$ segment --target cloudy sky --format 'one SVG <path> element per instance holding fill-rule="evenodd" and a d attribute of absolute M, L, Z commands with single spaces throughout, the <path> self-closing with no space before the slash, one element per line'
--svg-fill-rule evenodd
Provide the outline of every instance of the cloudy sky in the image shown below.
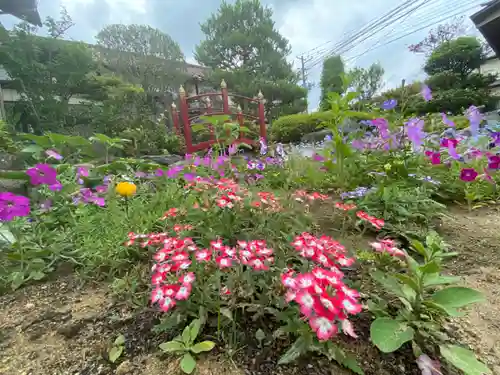
<path fill-rule="evenodd" d="M 288 38 L 293 50 L 290 58 L 298 69 L 300 65 L 298 55 L 305 54 L 309 82 L 316 85 L 310 91 L 310 109 L 317 107 L 319 96 L 318 85 L 322 58 L 330 53 L 351 35 L 371 21 L 384 15 L 405 1 L 399 0 L 260 0 L 273 8 L 276 25 L 284 36 Z M 68 37 L 75 40 L 81 40 L 92 43 L 97 32 L 104 26 L 111 23 L 138 23 L 147 24 L 160 29 L 179 43 L 188 61 L 194 63 L 193 54 L 194 46 L 204 37 L 198 25 L 217 10 L 221 0 L 39 0 L 39 9 L 42 19 L 48 16 L 57 17 L 61 6 L 65 6 L 76 25 L 68 33 Z M 394 23 L 364 41 L 368 34 L 352 43 L 345 44 L 341 52 L 349 67 L 357 66 L 366 67 L 375 62 L 380 62 L 385 69 L 384 88 L 396 87 L 404 79 L 408 82 L 424 77 L 422 71 L 423 57 L 409 52 L 407 46 L 423 39 L 430 27 L 425 27 L 456 14 L 471 15 L 486 0 L 417 0 L 413 3 L 428 1 L 422 7 L 412 13 L 391 17 Z M 10 27 L 17 21 L 9 16 L 2 16 L 2 22 L 6 27 Z M 470 25 L 470 32 L 476 32 L 474 27 Z"/>

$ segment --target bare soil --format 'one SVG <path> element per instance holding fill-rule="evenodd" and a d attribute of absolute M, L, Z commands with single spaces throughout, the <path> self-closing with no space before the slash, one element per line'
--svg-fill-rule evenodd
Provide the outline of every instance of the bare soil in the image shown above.
<path fill-rule="evenodd" d="M 441 233 L 452 247 L 452 250 L 459 252 L 459 256 L 448 264 L 450 273 L 457 276 L 462 276 L 464 285 L 480 290 L 486 296 L 486 302 L 472 307 L 466 316 L 450 323 L 450 331 L 454 332 L 461 342 L 467 343 L 489 366 L 494 374 L 500 374 L 500 220 L 500 207 L 480 209 L 470 212 L 463 209 L 453 209 L 443 221 Z"/>
<path fill-rule="evenodd" d="M 32 285 L 0 298 L 0 375 L 172 375 L 180 373 L 177 358 L 160 356 L 157 345 L 171 338 L 162 335 L 154 335 L 151 330 L 161 316 L 151 309 L 135 310 L 112 301 L 107 284 L 83 285 L 76 277 L 69 276 L 58 280 L 36 285 Z M 500 374 L 500 248 L 500 212 L 493 209 L 475 211 L 471 213 L 454 209 L 444 220 L 440 231 L 455 250 L 460 252 L 460 256 L 449 264 L 449 272 L 463 277 L 464 284 L 481 290 L 486 294 L 487 302 L 471 309 L 467 317 L 452 321 L 449 328 L 461 342 L 465 342 L 488 364 L 495 374 Z M 272 343 L 261 346 L 250 339 L 230 356 L 225 350 L 200 357 L 196 373 L 202 375 L 273 375 L 277 374 L 296 375 L 347 375 L 352 373 L 323 358 L 308 356 L 292 366 L 277 366 L 277 360 L 288 343 Z M 367 375 L 419 375 L 410 349 L 406 348 L 390 355 L 383 355 L 369 343 L 369 317 L 362 314 L 354 323 L 360 337 L 356 340 L 339 336 L 346 351 L 355 356 Z M 125 351 L 115 365 L 107 359 L 110 345 L 120 333 L 126 337 Z M 345 240 L 347 245 L 364 247 L 365 238 Z"/>

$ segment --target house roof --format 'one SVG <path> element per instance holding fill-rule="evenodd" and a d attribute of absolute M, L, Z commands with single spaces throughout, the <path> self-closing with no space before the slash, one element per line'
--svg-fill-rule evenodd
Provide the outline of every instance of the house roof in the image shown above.
<path fill-rule="evenodd" d="M 483 22 L 491 13 L 500 10 L 500 0 L 490 0 L 492 1 L 485 2 L 482 9 L 470 16 L 470 19 L 476 24 Z"/>
<path fill-rule="evenodd" d="M 26 21 L 37 26 L 42 26 L 42 22 L 37 8 L 37 0 L 0 0 L 0 8 L 1 12 L 6 14 L 10 14 L 18 18 Z"/>

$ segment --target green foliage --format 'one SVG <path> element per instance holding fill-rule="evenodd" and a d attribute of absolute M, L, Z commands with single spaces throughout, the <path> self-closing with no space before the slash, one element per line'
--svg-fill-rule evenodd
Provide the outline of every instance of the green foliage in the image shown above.
<path fill-rule="evenodd" d="M 233 4 L 223 2 L 216 13 L 212 14 L 208 20 L 201 24 L 201 29 L 206 38 L 196 47 L 195 56 L 197 61 L 213 70 L 211 80 L 215 84 L 219 84 L 223 78 L 231 90 L 247 97 L 253 97 L 261 90 L 267 101 L 266 109 L 268 117 L 275 118 L 279 116 L 301 112 L 305 109 L 307 92 L 297 85 L 298 76 L 294 71 L 291 64 L 286 59 L 291 50 L 288 40 L 281 35 L 275 27 L 272 17 L 273 13 L 271 9 L 262 5 L 259 0 L 238 0 Z"/>
<path fill-rule="evenodd" d="M 299 114 L 284 116 L 273 121 L 270 130 L 270 136 L 274 141 L 286 143 L 294 143 L 299 142 L 304 135 L 317 131 L 321 123 L 331 120 L 334 115 L 330 112 L 316 112 L 309 114 Z"/>
<path fill-rule="evenodd" d="M 112 345 L 108 352 L 108 358 L 111 363 L 115 363 L 121 356 L 123 353 L 125 349 L 125 338 L 123 335 L 119 335 L 115 340 Z"/>
<path fill-rule="evenodd" d="M 160 349 L 164 352 L 169 353 L 176 353 L 182 356 L 180 364 L 180 367 L 183 372 L 190 375 L 194 370 L 196 366 L 196 361 L 192 354 L 199 354 L 203 352 L 209 352 L 215 347 L 215 343 L 211 341 L 204 341 L 195 343 L 203 323 L 198 319 L 194 319 L 189 325 L 185 327 L 181 335 L 177 337 L 173 340 L 159 345 Z"/>
<path fill-rule="evenodd" d="M 112 24 L 103 28 L 96 36 L 100 58 L 105 67 L 123 77 L 129 82 L 140 85 L 148 93 L 163 93 L 169 90 L 175 90 L 184 83 L 188 76 L 185 70 L 185 60 L 179 45 L 168 35 L 159 30 L 146 25 L 130 24 L 132 25 Z"/>
<path fill-rule="evenodd" d="M 425 72 L 430 75 L 446 72 L 452 72 L 462 77 L 466 77 L 475 70 L 479 68 L 484 58 L 482 46 L 476 37 L 459 37 L 459 38 L 445 42 L 438 46 L 430 55 L 424 67 Z"/>
<path fill-rule="evenodd" d="M 344 73 L 344 64 L 342 60 L 341 56 L 331 56 L 323 61 L 323 65 L 320 82 L 321 91 L 320 102 L 320 109 L 323 111 L 329 110 L 328 95 L 329 92 L 333 92 L 342 93 L 344 89 L 343 84 L 342 76 Z"/>
<path fill-rule="evenodd" d="M 415 355 L 419 356 L 428 344 L 440 344 L 445 353 L 445 358 L 462 369 L 467 367 L 454 359 L 448 347 L 441 344 L 451 341 L 441 327 L 445 318 L 451 316 L 455 317 L 461 315 L 458 309 L 484 300 L 484 296 L 479 292 L 473 289 L 453 285 L 458 279 L 441 275 L 442 260 L 456 254 L 446 252 L 443 243 L 436 234 L 431 234 L 427 237 L 425 245 L 417 241 L 413 241 L 412 248 L 419 261 L 409 254 L 404 255 L 403 263 L 394 261 L 386 273 L 381 270 L 388 266 L 382 266 L 371 274 L 374 280 L 381 285 L 388 294 L 396 299 L 384 298 L 377 295 L 376 301 L 370 301 L 369 307 L 376 317 L 371 326 L 370 331 L 371 340 L 383 352 L 388 353 L 398 350 L 403 344 L 412 341 Z M 485 367 L 476 360 L 473 354 L 462 348 L 463 352 L 462 359 L 470 365 Z M 391 255 L 382 254 L 381 259 Z"/>
<path fill-rule="evenodd" d="M 377 91 L 381 88 L 383 83 L 382 80 L 384 74 L 384 70 L 382 66 L 378 63 L 373 63 L 370 67 L 366 69 L 357 67 L 353 69 L 347 73 L 349 75 L 350 85 L 355 92 L 359 93 L 359 100 L 363 101 L 367 101 L 371 100 Z"/>

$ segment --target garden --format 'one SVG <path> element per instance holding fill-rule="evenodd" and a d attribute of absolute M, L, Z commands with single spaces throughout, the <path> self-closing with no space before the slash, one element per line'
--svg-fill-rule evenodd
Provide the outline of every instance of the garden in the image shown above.
<path fill-rule="evenodd" d="M 363 112 L 351 109 L 357 92 L 329 93 L 330 116 L 318 125 L 331 131 L 312 158 L 285 152 L 283 144 L 263 139 L 252 154 L 235 142 L 241 128 L 220 138 L 207 153 L 189 155 L 168 167 L 140 158 L 111 157 L 128 142 L 98 134 L 89 139 L 55 133 L 27 134 L 14 145 L 22 148 L 27 170 L 10 172 L 9 178 L 28 181 L 28 193 L 0 192 L 0 348 L 0 373 L 7 374 L 275 374 L 458 374 L 475 375 L 499 373 L 498 280 L 498 181 L 500 133 L 483 125 L 482 113 L 471 105 L 459 120 L 468 122 L 468 137 L 455 131 L 456 123 L 443 114 L 442 125 L 448 129 L 445 137 L 427 130 L 424 118 L 405 118 L 390 99 Z M 345 134 L 338 130 L 347 118 L 363 118 L 361 129 Z M 223 129 L 234 129 L 228 117 L 215 116 L 209 121 Z M 105 153 L 99 164 L 86 153 L 97 145 Z M 426 102 L 432 99 L 432 92 L 424 84 L 421 95 Z"/>

